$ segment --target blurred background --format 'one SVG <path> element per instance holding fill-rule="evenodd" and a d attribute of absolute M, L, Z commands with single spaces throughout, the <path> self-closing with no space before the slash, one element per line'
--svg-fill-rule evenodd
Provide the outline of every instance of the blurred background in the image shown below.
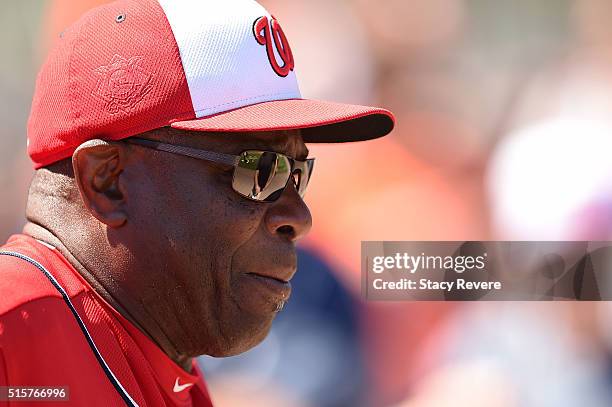
<path fill-rule="evenodd" d="M 398 126 L 390 136 L 376 141 L 346 145 L 310 145 L 312 156 L 318 157 L 316 175 L 306 198 L 315 219 L 311 235 L 302 244 L 293 295 L 265 341 L 247 354 L 227 359 L 201 358 L 214 401 L 220 406 L 385 406 L 418 407 L 443 406 L 612 406 L 612 305 L 605 303 L 435 303 L 367 303 L 360 298 L 360 241 L 374 240 L 612 240 L 612 24 L 612 3 L 608 0 L 266 0 L 261 3 L 279 19 L 291 44 L 304 97 L 383 106 L 395 112 Z M 2 148 L 0 152 L 0 240 L 21 230 L 28 185 L 33 172 L 25 151 L 25 130 L 36 72 L 59 33 L 84 12 L 104 0 L 3 0 L 0 16 L 0 111 Z"/>

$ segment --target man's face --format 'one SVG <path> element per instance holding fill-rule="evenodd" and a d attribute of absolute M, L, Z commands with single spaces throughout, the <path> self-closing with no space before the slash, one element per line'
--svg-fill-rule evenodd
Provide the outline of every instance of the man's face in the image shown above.
<path fill-rule="evenodd" d="M 274 316 L 288 298 L 291 288 L 288 282 L 296 271 L 295 242 L 310 230 L 312 216 L 291 182 L 277 201 L 268 203 L 250 201 L 232 190 L 232 167 L 131 145 L 129 149 L 128 164 L 121 175 L 127 184 L 127 223 L 115 231 L 110 228 L 108 234 L 121 233 L 130 255 L 132 276 L 126 276 L 126 286 L 139 290 L 136 296 L 180 352 L 188 356 L 200 355 L 227 356 L 245 351 L 259 343 L 268 333 Z M 169 143 L 236 155 L 249 149 L 279 152 L 299 160 L 305 159 L 308 152 L 298 131 L 283 131 L 264 133 L 200 133 L 161 129 L 140 136 Z"/>

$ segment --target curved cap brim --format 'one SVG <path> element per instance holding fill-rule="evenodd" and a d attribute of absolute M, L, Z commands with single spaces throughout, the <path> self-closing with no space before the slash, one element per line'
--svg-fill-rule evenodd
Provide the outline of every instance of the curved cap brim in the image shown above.
<path fill-rule="evenodd" d="M 229 132 L 246 131 L 264 131 L 298 129 L 302 129 L 302 135 L 305 142 L 313 142 L 332 143 L 358 141 L 373 139 L 386 135 L 393 129 L 395 121 L 393 114 L 387 110 L 380 108 L 323 101 L 302 99 L 289 99 L 264 102 L 248 106 L 202 118 L 184 121 L 178 121 L 171 124 L 172 128 L 194 131 L 225 131 Z"/>

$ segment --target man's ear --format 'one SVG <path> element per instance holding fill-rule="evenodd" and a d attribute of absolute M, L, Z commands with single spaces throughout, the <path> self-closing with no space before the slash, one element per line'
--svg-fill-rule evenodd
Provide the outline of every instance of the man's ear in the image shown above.
<path fill-rule="evenodd" d="M 126 164 L 126 152 L 124 146 L 119 143 L 94 139 L 81 144 L 72 155 L 72 163 L 76 182 L 85 207 L 89 210 L 91 214 L 101 222 L 113 228 L 121 227 L 127 220 L 127 215 L 124 209 L 124 204 L 127 197 L 126 191 L 121 174 Z"/>

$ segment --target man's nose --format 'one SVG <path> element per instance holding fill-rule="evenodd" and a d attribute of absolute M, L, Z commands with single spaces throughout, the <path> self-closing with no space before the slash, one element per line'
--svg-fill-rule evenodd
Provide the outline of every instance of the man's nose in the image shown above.
<path fill-rule="evenodd" d="M 294 242 L 305 236 L 310 230 L 312 226 L 312 218 L 308 207 L 298 193 L 294 183 L 290 181 L 278 199 L 272 203 L 266 214 L 265 222 L 267 229 L 271 234 L 288 240 Z"/>

